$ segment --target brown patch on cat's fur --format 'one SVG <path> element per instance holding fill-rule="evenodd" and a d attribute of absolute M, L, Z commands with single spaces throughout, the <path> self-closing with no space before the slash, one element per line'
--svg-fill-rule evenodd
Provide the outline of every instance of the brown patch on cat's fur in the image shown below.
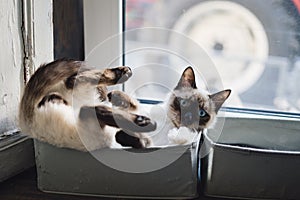
<path fill-rule="evenodd" d="M 179 80 L 177 87 L 176 85 L 175 90 L 178 89 L 182 88 L 183 87 L 190 87 L 194 89 L 196 89 L 197 88 L 195 80 L 195 75 L 193 70 L 192 67 L 187 67 L 184 71 L 184 72 L 181 77 L 180 82 Z"/>
<path fill-rule="evenodd" d="M 119 91 L 112 91 L 107 95 L 109 100 L 113 105 L 114 106 L 118 107 L 118 108 L 130 111 L 136 111 L 138 108 L 138 102 L 134 99 L 132 98 L 128 95 L 123 92 Z"/>
<path fill-rule="evenodd" d="M 225 101 L 229 96 L 231 92 L 231 90 L 224 90 L 219 92 L 218 92 L 214 94 L 209 95 L 209 96 L 213 103 L 214 101 L 215 110 L 218 111 L 221 107 Z"/>
<path fill-rule="evenodd" d="M 60 103 L 64 103 L 62 104 L 68 105 L 68 102 L 65 100 L 58 94 L 52 93 L 54 94 L 50 94 L 46 96 L 39 102 L 38 107 L 39 109 L 42 106 L 44 106 L 46 102 L 50 102 L 59 104 Z"/>
<path fill-rule="evenodd" d="M 67 77 L 70 77 L 78 71 L 82 64 L 81 62 L 77 62 L 68 60 L 58 60 L 51 63 L 42 65 L 37 70 L 31 78 L 26 87 L 21 101 L 20 107 L 21 113 L 20 111 L 20 116 L 21 120 L 32 122 L 33 113 L 36 103 L 37 105 L 37 100 L 42 99 L 55 83 L 57 83 Z"/>

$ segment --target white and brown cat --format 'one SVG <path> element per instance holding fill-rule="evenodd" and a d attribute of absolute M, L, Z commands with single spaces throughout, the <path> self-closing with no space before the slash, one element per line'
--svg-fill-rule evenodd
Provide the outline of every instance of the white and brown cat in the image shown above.
<path fill-rule="evenodd" d="M 84 151 L 89 150 L 93 150 L 106 147 L 113 147 L 116 142 L 116 133 L 121 138 L 119 143 L 126 143 L 125 146 L 129 146 L 137 148 L 143 148 L 150 145 L 150 140 L 141 133 L 155 130 L 157 124 L 147 117 L 139 115 L 113 107 L 107 100 L 107 90 L 106 86 L 113 85 L 125 82 L 131 77 L 132 73 L 129 67 L 119 67 L 100 70 L 89 67 L 84 62 L 64 59 L 62 59 L 41 66 L 33 75 L 26 86 L 21 101 L 19 111 L 19 124 L 22 131 L 32 137 L 45 142 L 61 147 L 66 147 Z M 131 140 L 123 142 L 122 138 L 128 133 L 132 133 Z"/>
<path fill-rule="evenodd" d="M 195 76 L 193 69 L 191 67 L 187 67 L 184 71 L 177 85 L 173 91 L 168 101 L 168 116 L 172 122 L 174 126 L 178 128 L 182 126 L 187 127 L 193 130 L 199 131 L 204 129 L 210 126 L 215 122 L 217 113 L 225 101 L 229 96 L 232 90 L 225 90 L 212 94 L 210 94 L 206 91 L 198 89 L 196 85 Z"/>
<path fill-rule="evenodd" d="M 187 67 L 182 74 L 180 79 L 177 85 L 168 97 L 164 104 L 165 105 L 160 105 L 166 113 L 166 119 L 160 120 L 163 113 L 154 113 L 151 117 L 157 120 L 158 126 L 156 130 L 152 134 L 153 145 L 157 146 L 169 144 L 186 144 L 191 142 L 196 137 L 198 133 L 205 129 L 213 126 L 216 120 L 216 116 L 219 110 L 227 98 L 228 98 L 232 90 L 225 90 L 212 94 L 210 94 L 206 91 L 197 88 L 196 84 L 194 71 L 191 67 Z M 164 123 L 158 123 L 164 121 Z"/>

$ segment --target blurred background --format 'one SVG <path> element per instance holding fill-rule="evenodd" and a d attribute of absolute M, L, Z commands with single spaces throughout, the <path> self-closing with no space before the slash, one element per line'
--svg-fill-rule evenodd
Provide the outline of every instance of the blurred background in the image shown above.
<path fill-rule="evenodd" d="M 300 112 L 300 62 L 299 58 L 300 48 L 299 44 L 300 40 L 299 34 L 300 24 L 300 0 L 168 0 L 125 0 L 125 64 L 135 68 L 134 78 L 125 85 L 125 89 L 139 98 L 159 100 L 163 100 L 167 92 L 170 92 L 177 82 L 183 69 L 189 65 L 193 66 L 197 75 L 197 83 L 199 88 L 205 88 L 212 92 L 225 88 L 231 88 L 233 93 L 227 106 L 233 107 L 296 112 Z"/>

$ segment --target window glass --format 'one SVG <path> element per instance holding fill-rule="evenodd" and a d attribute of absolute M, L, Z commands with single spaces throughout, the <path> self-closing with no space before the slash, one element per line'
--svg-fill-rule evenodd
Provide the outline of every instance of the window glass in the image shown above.
<path fill-rule="evenodd" d="M 125 63 L 134 69 L 134 76 L 126 85 L 125 90 L 139 98 L 148 99 L 163 100 L 168 92 L 176 85 L 181 73 L 186 66 L 191 65 L 196 72 L 198 86 L 213 92 L 225 88 L 230 88 L 233 92 L 227 104 L 232 107 L 276 110 L 292 112 L 300 112 L 300 63 L 298 59 L 300 48 L 300 0 L 270 0 L 266 1 L 258 0 L 153 0 L 126 0 L 124 5 L 126 6 L 125 43 Z"/>

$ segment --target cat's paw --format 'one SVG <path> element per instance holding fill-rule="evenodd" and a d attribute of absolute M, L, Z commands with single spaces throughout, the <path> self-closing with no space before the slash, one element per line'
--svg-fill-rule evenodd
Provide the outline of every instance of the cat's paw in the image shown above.
<path fill-rule="evenodd" d="M 145 116 L 140 115 L 136 115 L 136 119 L 135 117 L 134 122 L 137 126 L 142 127 L 142 130 L 140 131 L 137 130 L 137 132 L 147 132 L 154 131 L 156 128 L 156 122 L 151 120 L 151 119 Z"/>
<path fill-rule="evenodd" d="M 146 136 L 144 135 L 140 135 L 140 143 L 142 144 L 143 148 L 147 148 L 151 146 L 152 144 L 152 140 Z"/>
<path fill-rule="evenodd" d="M 108 93 L 107 96 L 109 100 L 112 104 L 112 105 L 117 107 L 121 109 L 133 111 L 137 110 L 138 106 L 138 102 L 134 99 L 132 98 L 128 95 L 123 92 L 115 90 Z"/>
<path fill-rule="evenodd" d="M 109 69 L 114 73 L 115 84 L 118 84 L 123 83 L 129 79 L 132 75 L 132 71 L 129 67 L 125 66 L 122 66 L 118 67 Z"/>
<path fill-rule="evenodd" d="M 189 144 L 193 142 L 197 139 L 199 133 L 195 131 L 193 131 L 185 127 L 181 127 L 179 128 L 174 128 L 170 130 L 169 129 L 168 135 L 169 143 L 178 145 L 182 145 Z"/>
<path fill-rule="evenodd" d="M 143 134 L 133 133 L 129 131 L 127 131 L 121 130 L 117 132 L 115 136 L 116 142 L 125 147 L 130 147 L 138 149 L 145 148 L 149 147 L 151 145 L 151 141 L 150 138 L 145 137 Z"/>

